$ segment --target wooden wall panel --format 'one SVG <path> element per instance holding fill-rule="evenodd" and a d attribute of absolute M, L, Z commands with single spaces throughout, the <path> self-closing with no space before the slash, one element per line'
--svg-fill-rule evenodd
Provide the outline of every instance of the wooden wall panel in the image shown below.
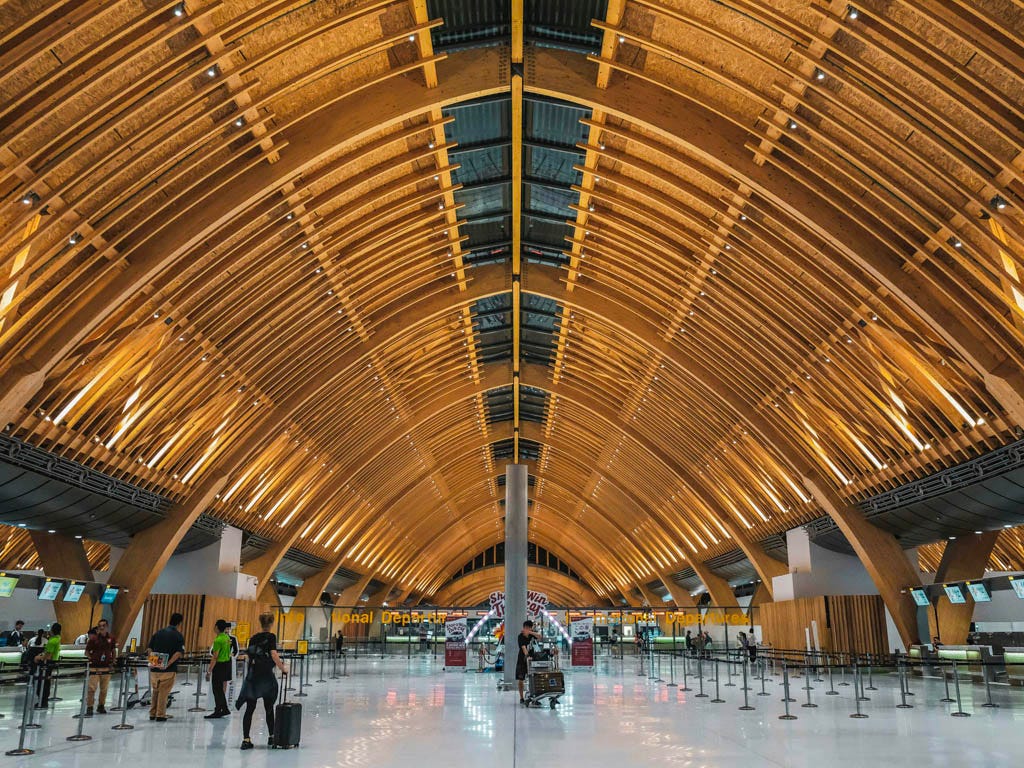
<path fill-rule="evenodd" d="M 854 595 L 804 598 L 764 604 L 758 608 L 764 641 L 779 649 L 802 649 L 806 648 L 805 629 L 810 627 L 812 621 L 816 621 L 822 650 L 879 654 L 887 652 L 887 632 L 883 602 L 879 595 Z"/>
<path fill-rule="evenodd" d="M 204 651 L 209 648 L 216 634 L 214 623 L 221 618 L 233 623 L 248 622 L 253 633 L 259 630 L 258 616 L 267 606 L 256 601 L 205 595 L 187 595 L 155 594 L 149 596 L 144 604 L 140 646 L 144 648 L 154 632 L 167 625 L 170 615 L 179 611 L 184 617 L 182 632 L 185 638 L 186 649 L 190 651 Z"/>

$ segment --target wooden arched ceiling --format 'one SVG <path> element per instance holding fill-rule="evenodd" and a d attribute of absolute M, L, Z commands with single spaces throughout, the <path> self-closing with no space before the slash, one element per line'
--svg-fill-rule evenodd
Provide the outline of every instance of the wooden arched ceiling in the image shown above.
<path fill-rule="evenodd" d="M 448 0 L 108 2 L 43 0 L 0 7 L 0 417 L 14 435 L 167 496 L 192 515 L 202 512 L 418 594 L 438 590 L 458 563 L 498 538 L 504 455 L 532 460 L 532 537 L 572 564 L 604 598 L 819 516 L 821 498 L 804 483 L 812 473 L 847 504 L 1011 441 L 1024 422 L 1024 222 L 1021 217 L 1024 165 L 1024 9 L 1017 3 L 638 0 L 464 3 Z M 522 133 L 525 101 L 583 113 L 566 145 Z M 486 135 L 504 166 L 494 179 L 465 183 L 454 136 Z M 458 107 L 483 98 L 508 99 L 511 126 L 473 125 Z M 547 141 L 546 150 L 575 156 L 557 180 L 539 178 L 523 154 Z M 507 242 L 487 243 L 475 227 L 489 216 L 500 217 Z"/>

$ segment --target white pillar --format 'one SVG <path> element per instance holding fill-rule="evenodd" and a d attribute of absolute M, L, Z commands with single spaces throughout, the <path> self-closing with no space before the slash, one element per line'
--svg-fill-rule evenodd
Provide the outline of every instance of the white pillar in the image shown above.
<path fill-rule="evenodd" d="M 505 538 L 505 656 L 504 679 L 506 687 L 515 687 L 515 667 L 518 656 L 517 637 L 526 618 L 528 544 L 527 535 L 528 500 L 528 474 L 526 465 L 507 465 L 506 470 Z"/>

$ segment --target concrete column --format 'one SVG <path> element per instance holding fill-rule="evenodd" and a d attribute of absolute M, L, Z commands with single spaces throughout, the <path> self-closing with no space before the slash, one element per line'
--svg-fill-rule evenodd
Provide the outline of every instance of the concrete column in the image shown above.
<path fill-rule="evenodd" d="M 526 615 L 528 549 L 527 530 L 528 506 L 528 473 L 526 465 L 506 465 L 505 544 L 505 655 L 504 682 L 507 688 L 515 687 L 515 667 L 518 656 L 517 637 Z"/>

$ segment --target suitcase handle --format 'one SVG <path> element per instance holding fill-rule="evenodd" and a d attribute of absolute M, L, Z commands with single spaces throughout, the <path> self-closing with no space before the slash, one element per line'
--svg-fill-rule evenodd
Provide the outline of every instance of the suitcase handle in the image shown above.
<path fill-rule="evenodd" d="M 280 687 L 281 698 L 280 703 L 282 704 L 287 703 L 287 673 L 282 671 L 281 674 L 281 683 Z"/>

